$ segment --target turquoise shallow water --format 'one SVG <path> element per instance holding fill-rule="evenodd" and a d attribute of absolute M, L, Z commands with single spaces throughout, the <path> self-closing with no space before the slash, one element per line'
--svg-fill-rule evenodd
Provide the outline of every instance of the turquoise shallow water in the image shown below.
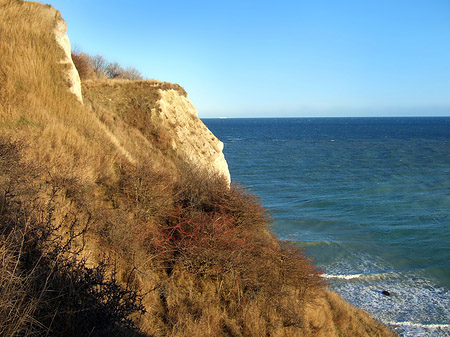
<path fill-rule="evenodd" d="M 224 142 L 224 150 L 233 181 L 241 183 L 260 197 L 275 219 L 274 231 L 283 239 L 291 239 L 306 247 L 307 253 L 314 257 L 317 265 L 323 270 L 330 286 L 352 303 L 367 310 L 405 336 L 450 336 L 450 118 L 318 118 L 314 119 L 205 119 L 205 123 L 216 136 Z M 387 289 L 393 296 L 387 297 L 380 293 Z"/>

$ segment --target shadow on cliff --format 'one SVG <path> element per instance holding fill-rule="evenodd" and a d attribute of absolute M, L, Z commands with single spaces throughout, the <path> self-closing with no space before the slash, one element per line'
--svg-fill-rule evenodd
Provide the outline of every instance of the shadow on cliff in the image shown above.
<path fill-rule="evenodd" d="M 88 266 L 80 254 L 84 249 L 85 236 L 91 221 L 89 217 L 83 219 L 76 214 L 66 214 L 64 223 L 57 223 L 54 214 L 56 206 L 54 198 L 59 188 L 56 184 L 50 183 L 51 195 L 44 203 L 39 198 L 38 194 L 43 192 L 43 188 L 33 182 L 41 175 L 39 167 L 23 164 L 20 159 L 19 144 L 1 139 L 0 144 L 0 171 L 4 174 L 9 172 L 8 181 L 2 180 L 1 189 L 3 193 L 0 199 L 0 252 L 2 263 L 0 271 L 0 330 L 3 336 L 28 335 L 73 336 L 141 336 L 131 317 L 145 313 L 141 297 L 126 284 L 119 284 L 114 266 L 108 265 L 104 259 L 94 266 Z"/>

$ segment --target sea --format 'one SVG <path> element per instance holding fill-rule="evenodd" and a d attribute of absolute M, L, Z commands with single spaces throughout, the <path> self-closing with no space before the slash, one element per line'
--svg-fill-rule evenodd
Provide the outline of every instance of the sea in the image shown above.
<path fill-rule="evenodd" d="M 283 240 L 292 240 L 306 249 L 307 254 L 313 257 L 328 285 L 350 303 L 371 313 L 373 317 L 388 325 L 402 336 L 450 336 L 450 117 L 393 118 L 283 118 L 243 119 L 203 119 L 204 124 L 224 143 L 224 151 L 233 182 L 242 185 L 259 197 L 274 219 L 273 231 Z"/>

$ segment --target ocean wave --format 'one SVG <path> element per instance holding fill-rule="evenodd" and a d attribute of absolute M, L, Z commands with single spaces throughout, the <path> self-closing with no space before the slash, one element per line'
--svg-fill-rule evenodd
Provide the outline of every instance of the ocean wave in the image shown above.
<path fill-rule="evenodd" d="M 340 275 L 326 274 L 322 274 L 322 278 L 323 277 L 327 279 L 343 279 L 347 280 L 359 278 L 363 276 L 365 274 L 355 274 L 343 275 L 345 274 Z"/>
<path fill-rule="evenodd" d="M 361 273 L 357 274 L 327 274 L 325 273 L 321 276 L 327 279 L 345 279 L 343 280 L 359 279 L 363 278 L 365 279 L 380 278 L 392 276 L 395 273 L 389 272 L 387 273 L 379 273 L 365 274 Z"/>
<path fill-rule="evenodd" d="M 303 247 L 307 247 L 324 246 L 328 246 L 332 244 L 333 244 L 333 242 L 327 241 L 304 241 L 299 244 Z"/>
<path fill-rule="evenodd" d="M 390 272 L 392 273 L 368 274 L 325 274 L 324 277 L 331 276 L 330 287 L 336 291 L 345 299 L 354 305 L 369 312 L 376 318 L 394 328 L 400 336 L 416 336 L 420 337 L 430 336 L 437 337 L 450 336 L 450 308 L 448 304 L 450 300 L 450 290 L 440 286 L 431 279 L 419 276 L 414 272 Z M 386 296 L 385 292 L 389 292 L 390 296 Z"/>
<path fill-rule="evenodd" d="M 430 324 L 424 323 L 417 323 L 408 321 L 400 322 L 386 321 L 385 323 L 388 325 L 394 326 L 409 327 L 419 328 L 430 329 L 444 329 L 442 330 L 450 329 L 450 324 L 428 323 Z"/>

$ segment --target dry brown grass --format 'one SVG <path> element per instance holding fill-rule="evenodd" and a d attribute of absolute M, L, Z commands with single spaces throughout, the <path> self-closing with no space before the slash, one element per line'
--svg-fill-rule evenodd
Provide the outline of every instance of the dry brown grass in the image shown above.
<path fill-rule="evenodd" d="M 139 335 L 131 318 L 131 314 L 142 312 L 141 297 L 124 283 L 125 288 L 121 287 L 116 277 L 113 266 L 109 267 L 102 258 L 95 266 L 88 266 L 81 254 L 85 249 L 86 236 L 92 218 L 78 207 L 66 208 L 62 207 L 62 201 L 69 191 L 68 187 L 75 188 L 74 183 L 55 180 L 43 170 L 41 165 L 27 162 L 22 155 L 22 144 L 8 139 L 0 138 L 0 187 L 2 197 L 0 201 L 0 254 L 2 258 L 2 267 L 0 271 L 0 301 L 2 305 L 0 313 L 0 330 L 3 336 L 40 335 L 69 336 L 88 335 L 95 330 L 97 336 L 135 336 Z"/>
<path fill-rule="evenodd" d="M 34 304 L 27 299 L 29 291 L 28 287 L 33 273 L 24 273 L 20 268 L 20 248 L 14 247 L 8 238 L 4 238 L 0 243 L 0 257 L 1 261 L 0 270 L 0 335 L 4 336 L 25 335 L 29 332 L 29 327 L 34 321 L 33 314 L 36 308 Z"/>
<path fill-rule="evenodd" d="M 101 123 L 91 112 L 84 108 L 68 90 L 69 85 L 65 73 L 65 65 L 59 62 L 64 56 L 63 50 L 55 43 L 54 28 L 61 15 L 50 7 L 22 1 L 2 1 L 0 13 L 0 52 L 2 64 L 0 74 L 0 122 L 3 134 L 10 134 L 17 138 L 22 138 L 31 145 L 30 155 L 32 160 L 47 162 L 54 170 L 53 174 L 62 176 L 75 175 L 87 182 L 113 176 L 113 171 L 115 146 L 101 128 Z"/>
<path fill-rule="evenodd" d="M 366 313 L 353 307 L 342 299 L 338 294 L 327 290 L 322 292 L 318 300 L 314 306 L 308 305 L 306 311 L 306 316 L 309 323 L 305 330 L 308 335 L 321 337 L 336 336 L 356 336 L 361 337 L 368 336 L 391 337 L 397 335 L 388 329 L 380 323 L 375 321 Z"/>
<path fill-rule="evenodd" d="M 112 240 L 108 243 L 117 249 L 121 248 L 121 256 L 129 256 L 128 261 L 134 262 L 139 273 L 152 279 L 151 287 L 146 286 L 147 279 L 138 275 L 140 285 L 151 293 L 153 303 L 147 317 L 153 326 L 144 325 L 152 335 L 162 330 L 161 335 L 219 336 L 232 334 L 243 335 L 257 335 L 263 330 L 273 334 L 289 327 L 297 334 L 302 331 L 304 304 L 313 301 L 315 290 L 321 288 L 322 280 L 302 252 L 292 245 L 280 243 L 269 233 L 270 219 L 255 198 L 238 187 L 229 188 L 225 181 L 185 164 L 179 178 L 174 181 L 163 183 L 165 189 L 148 187 L 161 184 L 161 177 L 141 168 L 138 175 L 131 175 L 128 169 L 119 188 L 126 194 L 113 194 L 118 198 L 112 201 L 117 207 L 132 208 L 139 211 L 135 214 L 133 227 L 126 232 L 114 233 L 116 226 L 107 226 L 108 234 L 102 235 Z M 131 256 L 148 256 L 147 264 L 140 263 L 142 258 L 132 260 Z M 159 211 L 164 204 L 164 212 Z"/>

